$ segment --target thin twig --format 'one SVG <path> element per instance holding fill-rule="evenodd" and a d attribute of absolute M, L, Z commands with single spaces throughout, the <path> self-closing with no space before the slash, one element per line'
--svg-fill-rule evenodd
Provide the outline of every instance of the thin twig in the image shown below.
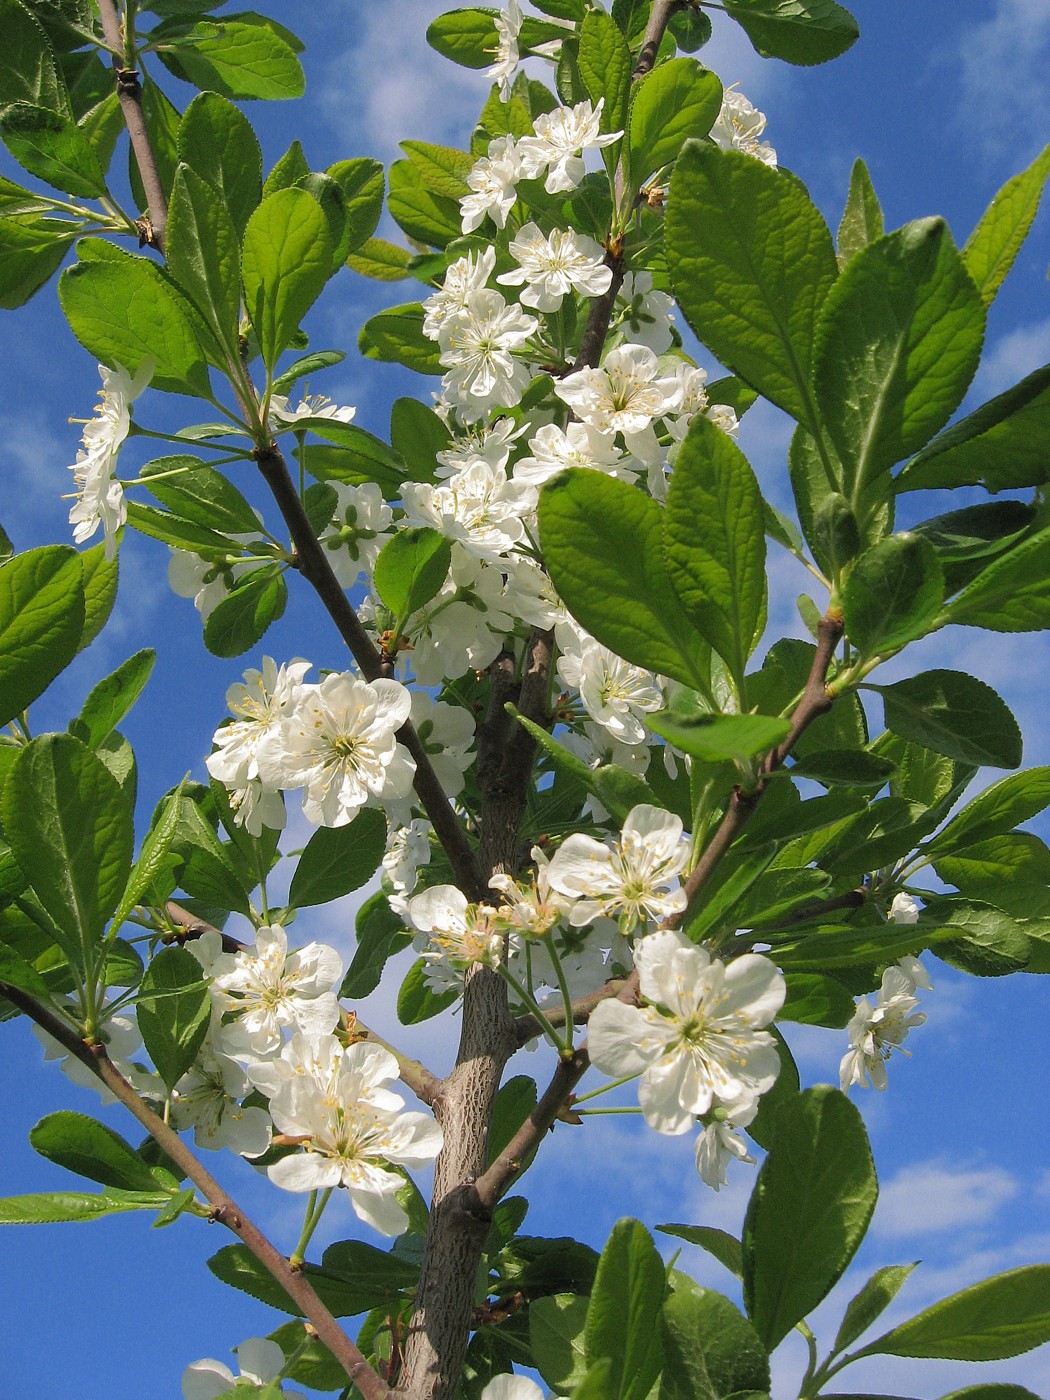
<path fill-rule="evenodd" d="M 374 1370 L 318 1296 L 303 1271 L 295 1269 L 203 1166 L 182 1138 L 151 1109 L 117 1069 L 100 1042 L 89 1046 L 72 1028 L 17 987 L 0 982 L 0 993 L 25 1013 L 78 1060 L 89 1068 L 150 1134 L 171 1161 L 194 1184 L 211 1206 L 210 1218 L 221 1223 L 239 1237 L 312 1324 L 320 1340 L 327 1346 L 365 1400 L 388 1400 L 392 1393 L 384 1379 Z"/>

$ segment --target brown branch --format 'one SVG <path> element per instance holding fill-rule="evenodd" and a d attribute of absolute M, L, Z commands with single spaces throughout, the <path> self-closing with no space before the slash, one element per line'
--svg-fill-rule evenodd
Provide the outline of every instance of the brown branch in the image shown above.
<path fill-rule="evenodd" d="M 106 44 L 113 53 L 116 89 L 148 206 L 148 222 L 142 223 L 142 239 L 164 255 L 168 211 L 167 200 L 146 123 L 142 103 L 142 89 L 139 73 L 126 62 L 127 47 L 125 35 L 113 0 L 98 0 L 101 21 Z"/>
<path fill-rule="evenodd" d="M 296 551 L 299 570 L 314 589 L 362 673 L 369 682 L 389 675 L 387 666 L 335 576 L 326 553 L 313 530 L 281 452 L 275 442 L 256 451 L 254 455 L 288 529 Z M 452 867 L 456 882 L 469 900 L 479 901 L 487 891 L 479 874 L 478 865 L 464 829 L 447 798 L 424 747 L 411 723 L 407 721 L 397 734 L 416 763 L 414 787 Z"/>
<path fill-rule="evenodd" d="M 654 0 L 649 20 L 632 74 L 632 80 L 637 80 L 646 75 L 653 67 L 669 21 L 676 12 L 686 8 L 686 0 Z"/>
<path fill-rule="evenodd" d="M 181 1137 L 150 1108 L 114 1066 L 102 1044 L 88 1045 L 72 1028 L 17 987 L 0 982 L 0 993 L 25 1013 L 87 1067 L 135 1117 L 177 1167 L 195 1185 L 211 1206 L 210 1218 L 221 1223 L 238 1236 L 304 1314 L 365 1400 L 387 1400 L 392 1394 L 385 1380 L 377 1373 L 336 1321 L 301 1270 L 296 1270 L 207 1171 Z"/>

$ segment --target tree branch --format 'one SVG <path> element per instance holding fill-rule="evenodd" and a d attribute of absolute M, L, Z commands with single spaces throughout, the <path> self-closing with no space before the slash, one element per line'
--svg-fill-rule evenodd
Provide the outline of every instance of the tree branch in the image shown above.
<path fill-rule="evenodd" d="M 102 1044 L 88 1045 L 72 1028 L 17 987 L 0 982 L 0 993 L 25 1013 L 74 1056 L 88 1067 L 153 1137 L 164 1152 L 203 1195 L 211 1207 L 210 1218 L 221 1223 L 238 1236 L 304 1314 L 365 1400 L 387 1400 L 391 1393 L 386 1381 L 374 1370 L 317 1295 L 303 1271 L 295 1269 L 208 1172 L 180 1136 L 148 1106 L 115 1067 Z"/>
<path fill-rule="evenodd" d="M 107 46 L 112 50 L 117 93 L 148 205 L 148 220 L 140 224 L 142 239 L 164 255 L 166 227 L 168 214 L 167 200 L 157 165 L 142 106 L 142 90 L 139 72 L 118 55 L 127 55 L 128 48 L 114 0 L 98 0 L 101 22 Z"/>
<path fill-rule="evenodd" d="M 649 20 L 632 74 L 632 80 L 638 80 L 652 70 L 668 24 L 673 15 L 678 11 L 686 8 L 686 0 L 654 0 Z"/>

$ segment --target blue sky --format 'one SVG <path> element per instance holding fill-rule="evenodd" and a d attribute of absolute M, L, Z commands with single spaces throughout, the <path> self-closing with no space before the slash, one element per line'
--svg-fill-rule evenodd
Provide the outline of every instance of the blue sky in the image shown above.
<path fill-rule="evenodd" d="M 866 158 L 890 228 L 921 215 L 943 213 L 961 243 L 996 190 L 1050 139 L 1050 7 L 1045 0 L 927 0 L 921 5 L 857 0 L 862 39 L 844 59 L 803 71 L 762 61 L 720 14 L 704 60 L 769 115 L 768 138 L 836 226 L 854 156 Z M 1022 977 L 976 983 L 929 959 L 936 989 L 922 1000 L 930 1019 L 908 1042 L 914 1057 L 894 1059 L 888 1094 L 859 1093 L 884 1191 L 861 1258 L 817 1319 L 828 1341 L 847 1298 L 875 1266 L 924 1259 L 890 1315 L 891 1322 L 991 1272 L 1050 1258 L 1050 1187 L 1044 983 Z M 0 1277 L 5 1281 L 6 1323 L 0 1336 L 1 1393 L 64 1400 L 121 1400 L 177 1396 L 183 1366 L 276 1326 L 277 1315 L 214 1282 L 202 1261 L 228 1240 L 215 1228 L 193 1220 L 153 1233 L 144 1217 L 0 1232 Z M 307 98 L 248 112 L 258 122 L 268 165 L 298 135 L 314 168 L 360 153 L 390 161 L 404 136 L 464 145 L 486 84 L 426 49 L 425 24 L 445 7 L 436 0 L 317 0 L 310 6 L 258 5 L 294 26 L 306 42 Z M 136 649 L 164 638 L 153 680 L 126 729 L 138 752 L 143 810 L 188 770 L 199 779 L 227 687 L 241 669 L 205 653 L 193 605 L 169 594 L 164 548 L 132 535 L 123 547 L 121 599 L 101 642 L 72 666 L 35 714 L 35 729 L 63 728 L 93 683 Z M 754 1172 L 742 1167 L 717 1197 L 700 1184 L 692 1164 L 692 1142 L 645 1135 L 631 1119 L 611 1118 L 557 1130 L 529 1179 L 531 1233 L 574 1233 L 598 1246 L 617 1216 L 713 1224 L 737 1233 Z M 57 309 L 53 283 L 5 322 L 5 394 L 0 403 L 5 479 L 0 519 L 18 548 L 68 538 L 65 466 L 75 455 L 78 431 L 66 418 L 90 414 L 98 384 L 94 363 L 73 341 Z M 378 306 L 411 297 L 343 273 L 307 323 L 313 345 L 348 348 L 348 360 L 310 387 L 358 407 L 358 423 L 383 434 L 394 395 L 429 392 L 418 376 L 361 361 L 354 348 L 358 327 Z M 0 1193 L 60 1188 L 71 1178 L 32 1154 L 25 1135 L 36 1118 L 58 1106 L 97 1112 L 95 1095 L 68 1087 L 22 1022 L 1 1032 L 7 1070 L 0 1087 L 6 1146 L 0 1165 Z M 965 408 L 972 408 L 1050 358 L 1049 216 L 1044 210 L 991 314 L 985 359 Z M 1050 762 L 1043 712 L 1048 648 L 1044 639 L 951 629 L 906 655 L 900 671 L 942 665 L 974 672 L 1002 691 L 1023 725 L 1028 763 Z M 844 1375 L 842 1383 L 927 1398 L 979 1380 L 1012 1380 L 1050 1396 L 1050 1348 L 983 1368 L 888 1362 Z M 297 1237 L 301 1205 L 226 1157 L 211 1165 L 287 1249 Z M 296 588 L 287 613 L 259 650 L 341 666 L 334 641 Z M 745 421 L 742 441 L 773 500 L 786 506 L 786 420 L 760 405 Z M 843 1043 L 837 1032 L 790 1035 L 806 1083 L 834 1081 Z M 794 601 L 807 576 L 772 558 L 770 624 L 779 633 L 800 631 Z M 447 1020 L 406 1031 L 399 1039 L 439 1071 L 451 1063 L 457 1024 Z M 350 905 L 300 919 L 296 933 L 351 949 Z M 680 1263 L 704 1282 L 732 1293 L 729 1276 L 688 1246 Z M 366 1015 L 379 1028 L 394 1026 L 395 978 L 378 991 Z M 366 1232 L 346 1208 L 332 1209 L 323 1227 L 331 1238 Z M 800 1367 L 789 1342 L 774 1392 L 785 1397 Z M 545 1077 L 550 1068 L 542 1051 L 523 1057 L 519 1071 Z M 138 414 L 147 423 L 163 408 L 147 395 Z M 108 1113 L 112 1125 L 135 1139 L 134 1125 Z M 946 507 L 939 499 L 922 503 L 926 515 Z"/>

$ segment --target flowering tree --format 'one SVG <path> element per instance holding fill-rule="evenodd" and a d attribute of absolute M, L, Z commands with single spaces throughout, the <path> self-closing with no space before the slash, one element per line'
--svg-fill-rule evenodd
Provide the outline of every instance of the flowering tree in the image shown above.
<path fill-rule="evenodd" d="M 214 1274 L 293 1319 L 240 1347 L 240 1378 L 215 1360 L 189 1366 L 184 1396 L 301 1394 L 282 1382 L 365 1397 L 528 1399 L 546 1392 L 513 1368 L 532 1368 L 559 1397 L 682 1400 L 769 1395 L 771 1352 L 797 1327 L 811 1344 L 798 1395 L 811 1398 L 858 1356 L 1009 1358 L 1050 1338 L 1050 1264 L 991 1277 L 859 1345 L 911 1270 L 881 1268 L 854 1299 L 825 1354 L 805 1322 L 854 1257 L 874 1208 L 878 1183 L 853 1088 L 886 1089 L 890 1055 L 923 1020 L 924 950 L 975 976 L 1050 970 L 1042 843 L 1015 828 L 1050 805 L 1050 770 L 1022 770 L 1017 722 L 985 681 L 947 669 L 886 683 L 873 675 L 910 644 L 946 626 L 1037 632 L 1050 618 L 1046 510 L 1048 369 L 951 424 L 979 362 L 987 310 L 1028 232 L 1050 164 L 1050 150 L 1006 186 L 960 251 L 936 217 L 887 233 L 867 170 L 857 163 L 837 238 L 763 136 L 764 116 L 701 62 L 712 19 L 694 0 L 548 0 L 450 11 L 428 31 L 437 51 L 494 79 L 468 151 L 412 140 L 390 171 L 361 156 L 313 172 L 296 142 L 268 173 L 238 99 L 294 96 L 303 85 L 296 38 L 276 21 L 204 0 L 3 0 L 0 135 L 33 184 L 0 183 L 0 292 L 15 307 L 39 290 L 76 245 L 57 292 L 74 337 L 101 362 L 102 396 L 74 465 L 73 540 L 13 554 L 1 565 L 0 990 L 70 1071 L 125 1106 L 149 1136 L 137 1147 L 92 1117 L 60 1108 L 33 1129 L 36 1150 L 102 1187 L 0 1201 L 5 1222 L 80 1220 L 131 1210 L 220 1221 L 236 1237 L 209 1261 Z M 170 545 L 172 587 L 196 601 L 208 650 L 229 659 L 257 649 L 294 587 L 331 620 L 331 649 L 317 661 L 263 656 L 234 683 L 200 778 L 158 796 L 136 842 L 134 758 L 118 727 L 147 682 L 153 655 L 138 652 L 91 692 L 66 732 L 33 736 L 28 709 L 105 624 L 130 530 Z M 509 1195 L 556 1124 L 582 1124 L 588 1100 L 633 1080 L 644 1121 L 658 1134 L 695 1134 L 698 1174 L 717 1192 L 735 1162 L 765 1155 L 739 1239 L 699 1223 L 667 1226 L 741 1278 L 745 1311 L 663 1262 L 642 1222 L 621 1220 L 600 1255 L 573 1241 L 522 1236 L 526 1201 Z M 399 398 L 386 443 L 353 423 L 354 409 L 291 391 L 344 356 L 308 350 L 299 323 L 345 266 L 356 276 L 419 282 L 423 299 L 382 311 L 360 329 L 363 354 L 442 379 L 433 403 Z M 802 66 L 834 59 L 855 41 L 856 23 L 834 0 L 726 0 L 715 19 L 741 25 L 758 52 Z M 398 1050 L 396 1027 L 366 1027 L 353 1008 L 409 943 L 418 952 L 397 999 L 404 1024 L 457 1010 L 461 1050 L 446 1075 Z M 797 519 L 770 506 L 735 438 L 739 420 L 761 395 L 797 423 L 787 462 Z M 812 641 L 775 637 L 765 653 L 767 539 L 805 564 L 820 600 L 799 604 Z M 219 1182 L 251 1169 L 306 1201 L 299 1242 L 270 1241 Z M 351 966 L 323 943 L 294 947 L 294 915 L 361 889 L 381 877 L 359 909 Z M 782 1022 L 845 1031 L 840 1086 L 801 1087 Z M 1008 493 L 893 532 L 898 495 L 975 486 Z M 311 1260 L 310 1241 L 334 1191 L 344 1190 L 372 1243 L 345 1239 Z M 294 803 L 313 828 L 279 909 L 266 889 Z M 165 439 L 169 453 L 118 477 L 118 455 L 130 434 Z M 123 129 L 131 136 L 133 210 L 114 195 L 110 160 Z M 158 395 L 181 395 L 177 432 L 146 427 Z M 201 90 L 179 113 L 159 85 L 165 70 Z M 536 1074 L 503 1079 L 509 1058 L 537 1044 Z M 963 802 L 981 766 L 1016 770 Z M 527 54 L 553 62 L 553 89 L 520 67 Z M 875 733 L 860 688 L 880 695 L 885 727 Z M 410 1174 L 435 1162 L 429 1208 Z M 384 204 L 408 245 L 376 234 Z"/>

